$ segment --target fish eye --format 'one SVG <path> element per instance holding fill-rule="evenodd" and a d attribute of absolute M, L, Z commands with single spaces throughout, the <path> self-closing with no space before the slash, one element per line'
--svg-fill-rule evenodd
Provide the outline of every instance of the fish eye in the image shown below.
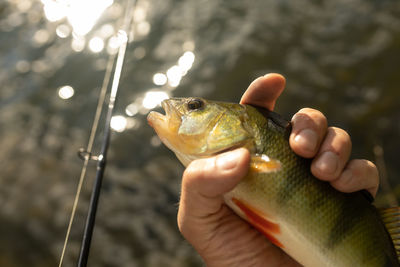
<path fill-rule="evenodd" d="M 190 100 L 187 104 L 188 109 L 191 110 L 195 110 L 199 109 L 203 107 L 204 103 L 201 99 L 194 99 Z"/>

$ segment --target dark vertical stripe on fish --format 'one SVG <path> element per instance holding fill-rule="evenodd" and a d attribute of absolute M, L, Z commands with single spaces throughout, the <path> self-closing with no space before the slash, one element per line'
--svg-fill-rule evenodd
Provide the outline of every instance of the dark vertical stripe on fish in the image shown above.
<path fill-rule="evenodd" d="M 296 196 L 297 193 L 305 186 L 310 183 L 309 182 L 308 174 L 305 169 L 310 167 L 301 167 L 304 166 L 310 166 L 310 161 L 307 159 L 299 158 L 300 161 L 303 161 L 302 164 L 291 166 L 283 166 L 284 171 L 285 169 L 286 178 L 282 180 L 282 182 L 279 187 L 277 202 L 282 205 L 286 204 L 289 200 Z M 298 178 L 302 176 L 304 178 Z"/>
<path fill-rule="evenodd" d="M 354 227 L 356 227 L 358 223 L 360 223 L 364 217 L 365 209 L 359 209 L 357 205 L 349 205 L 350 201 L 341 201 L 340 213 L 336 216 L 335 221 L 331 230 L 330 229 L 330 234 L 327 241 L 327 247 L 331 249 L 335 248 L 346 236 L 352 232 Z M 366 201 L 362 196 L 362 199 L 356 197 L 352 197 L 353 200 L 357 202 L 361 200 Z M 354 196 L 358 192 L 352 193 L 347 195 L 346 197 Z"/>

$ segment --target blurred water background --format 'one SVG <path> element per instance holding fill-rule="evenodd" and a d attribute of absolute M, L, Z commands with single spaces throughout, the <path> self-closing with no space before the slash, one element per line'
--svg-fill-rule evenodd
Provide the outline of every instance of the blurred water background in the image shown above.
<path fill-rule="evenodd" d="M 400 197 L 399 175 L 400 97 L 400 2 L 393 0 L 295 0 L 257 0 L 245 1 L 229 0 L 138 0 L 132 15 L 135 34 L 127 49 L 115 114 L 112 123 L 113 133 L 88 266 L 202 266 L 201 260 L 179 234 L 176 224 L 176 216 L 182 167 L 171 152 L 164 147 L 146 122 L 146 114 L 167 96 L 200 96 L 212 99 L 237 102 L 251 80 L 270 72 L 279 72 L 287 78 L 287 88 L 277 104 L 276 110 L 288 119 L 299 109 L 306 106 L 319 109 L 328 116 L 330 124 L 346 129 L 353 138 L 353 157 L 373 160 L 379 165 L 384 183 L 376 202 L 378 206 L 388 206 Z M 86 146 L 100 89 L 109 57 L 116 54 L 119 45 L 118 32 L 122 25 L 127 0 L 1 0 L 0 8 L 0 266 L 57 266 L 82 164 L 77 155 L 78 148 Z M 95 170 L 94 162 L 89 168 L 67 250 L 64 266 L 75 266 Z M 94 150 L 98 153 L 100 143 L 96 141 Z"/>

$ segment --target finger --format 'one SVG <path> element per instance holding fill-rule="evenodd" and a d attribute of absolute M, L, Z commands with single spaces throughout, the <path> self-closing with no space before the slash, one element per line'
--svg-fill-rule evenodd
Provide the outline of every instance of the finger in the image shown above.
<path fill-rule="evenodd" d="M 247 173 L 249 166 L 250 156 L 247 149 L 243 148 L 221 154 L 215 157 L 193 161 L 187 168 L 184 173 L 182 181 L 182 189 L 180 206 L 179 211 L 181 215 L 197 217 L 203 217 L 217 212 L 220 208 L 223 202 L 222 195 L 234 188 L 239 181 Z"/>
<path fill-rule="evenodd" d="M 371 193 L 375 198 L 379 185 L 379 174 L 376 166 L 371 162 L 367 160 L 356 159 L 350 161 L 347 165 L 344 170 L 339 177 L 335 180 L 331 182 L 331 185 L 340 191 L 348 193 L 357 191 L 365 189 Z"/>
<path fill-rule="evenodd" d="M 326 134 L 327 130 L 327 120 L 325 116 L 319 111 L 314 109 L 308 108 L 303 108 L 293 116 L 292 121 L 292 130 L 289 141 L 292 149 L 296 153 L 301 156 L 308 158 L 314 157 L 317 153 L 322 141 Z"/>
<path fill-rule="evenodd" d="M 283 76 L 279 74 L 272 73 L 258 78 L 251 83 L 243 95 L 240 102 L 242 104 L 251 104 L 257 106 L 266 108 L 270 110 L 273 110 L 277 99 L 284 89 L 286 81 Z"/>
<path fill-rule="evenodd" d="M 311 170 L 314 175 L 322 180 L 328 181 L 332 181 L 338 178 L 346 164 L 349 158 L 351 151 L 352 146 L 350 137 L 347 132 L 339 128 L 333 127 L 329 127 L 325 138 L 322 143 L 318 153 L 316 157 L 313 161 L 311 165 Z"/>

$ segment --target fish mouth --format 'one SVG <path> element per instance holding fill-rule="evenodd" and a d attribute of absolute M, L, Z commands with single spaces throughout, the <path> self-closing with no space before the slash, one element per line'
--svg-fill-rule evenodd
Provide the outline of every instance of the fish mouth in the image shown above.
<path fill-rule="evenodd" d="M 168 113 L 167 109 L 168 111 L 167 105 L 165 101 L 162 101 L 161 105 L 165 112 L 165 115 L 155 111 L 152 111 L 148 114 L 147 119 L 149 125 L 153 128 L 157 127 L 156 126 L 156 125 L 163 124 L 167 122 Z"/>
<path fill-rule="evenodd" d="M 181 123 L 181 116 L 179 112 L 174 105 L 174 101 L 171 99 L 167 99 L 162 101 L 161 105 L 165 112 L 165 115 L 158 112 L 153 111 L 148 114 L 147 119 L 149 125 L 153 128 L 160 139 L 165 145 L 173 151 L 176 151 L 174 144 L 175 145 L 178 134 L 179 127 Z"/>
<path fill-rule="evenodd" d="M 162 100 L 161 106 L 163 109 L 165 113 L 165 115 L 158 112 L 152 111 L 148 114 L 147 119 L 148 123 L 151 127 L 155 129 L 156 133 L 160 136 L 161 135 L 165 135 L 166 131 L 173 130 L 170 128 L 174 126 L 176 127 L 178 123 L 179 125 L 181 120 L 179 112 L 176 109 L 173 104 L 173 100 L 171 99 L 167 99 L 163 101 Z"/>

